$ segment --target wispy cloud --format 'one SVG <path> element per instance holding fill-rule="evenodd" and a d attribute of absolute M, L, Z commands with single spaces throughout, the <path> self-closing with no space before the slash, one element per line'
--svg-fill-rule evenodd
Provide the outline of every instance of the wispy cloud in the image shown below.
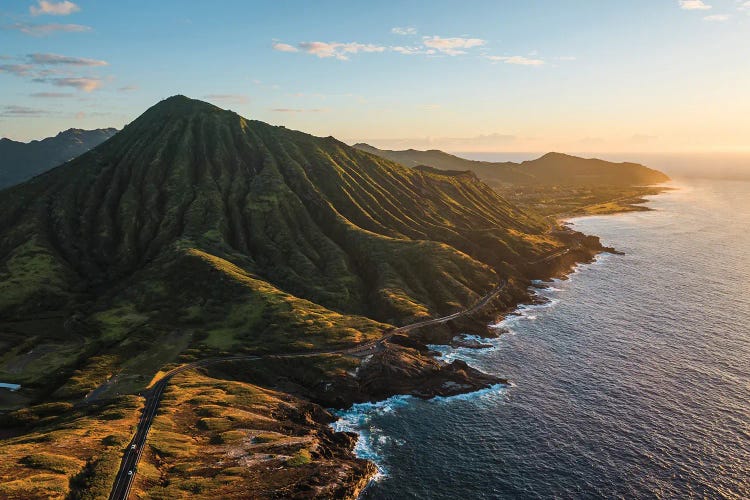
<path fill-rule="evenodd" d="M 248 102 L 247 96 L 240 94 L 210 94 L 203 97 L 209 100 L 227 103 L 240 104 L 244 104 Z"/>
<path fill-rule="evenodd" d="M 31 97 L 40 98 L 65 98 L 74 97 L 74 94 L 59 92 L 38 92 L 30 94 Z"/>
<path fill-rule="evenodd" d="M 485 46 L 487 41 L 479 38 L 465 37 L 445 37 L 433 35 L 431 36 L 424 36 L 407 45 L 388 46 L 379 44 L 354 42 L 347 43 L 314 41 L 310 42 L 301 42 L 294 45 L 275 40 L 272 45 L 273 49 L 282 52 L 300 52 L 314 55 L 320 58 L 334 58 L 340 60 L 348 60 L 352 55 L 360 53 L 382 53 L 386 52 L 412 56 L 417 55 L 433 56 L 442 55 L 456 56 L 466 54 L 472 49 Z M 417 30 L 412 27 L 399 27 L 391 29 L 393 33 L 404 35 L 415 35 Z M 514 58 L 508 63 L 521 64 L 540 64 L 534 59 L 528 59 L 518 60 Z"/>
<path fill-rule="evenodd" d="M 366 44 L 355 42 L 342 43 L 338 42 L 325 42 L 316 41 L 312 42 L 302 42 L 298 44 L 299 49 L 305 52 L 316 56 L 320 58 L 328 58 L 332 57 L 341 60 L 348 60 L 350 55 L 360 53 L 376 53 L 385 51 L 387 47 L 371 44 Z"/>
<path fill-rule="evenodd" d="M 278 51 L 285 52 L 297 52 L 298 50 L 297 48 L 291 45 L 284 43 L 278 42 L 274 42 L 272 45 L 273 49 Z"/>
<path fill-rule="evenodd" d="M 0 72 L 9 73 L 19 77 L 27 78 L 36 83 L 45 83 L 56 86 L 74 88 L 85 92 L 89 92 L 101 88 L 103 80 L 97 76 L 76 74 L 80 68 L 94 68 L 108 65 L 107 61 L 45 53 L 33 53 L 21 58 L 16 58 L 17 63 L 0 64 Z"/>
<path fill-rule="evenodd" d="M 384 52 L 388 48 L 380 45 L 351 42 L 344 43 L 340 42 L 331 42 L 314 41 L 310 42 L 300 42 L 295 46 L 285 43 L 275 41 L 272 45 L 273 49 L 282 52 L 302 52 L 314 55 L 320 58 L 335 58 L 341 60 L 348 60 L 351 55 L 359 53 L 371 53 Z"/>
<path fill-rule="evenodd" d="M 423 37 L 423 44 L 427 47 L 434 49 L 442 53 L 453 56 L 467 53 L 464 49 L 482 46 L 486 44 L 486 41 L 478 38 L 468 38 L 458 37 L 444 38 L 439 36 Z"/>
<path fill-rule="evenodd" d="M 27 64 L 2 64 L 0 67 L 0 72 L 8 73 L 12 74 L 16 76 L 30 76 L 35 68 L 33 65 Z"/>
<path fill-rule="evenodd" d="M 714 22 L 724 22 L 729 20 L 731 16 L 726 14 L 718 14 L 714 15 L 705 16 L 703 20 Z"/>
<path fill-rule="evenodd" d="M 43 77 L 33 79 L 34 82 L 43 83 L 48 83 L 55 86 L 62 87 L 69 87 L 86 92 L 90 92 L 100 88 L 103 83 L 100 78 L 84 77 Z"/>
<path fill-rule="evenodd" d="M 48 53 L 35 53 L 27 56 L 32 63 L 40 65 L 56 65 L 79 66 L 104 66 L 108 65 L 107 61 L 91 59 L 74 57 Z"/>
<path fill-rule="evenodd" d="M 494 62 L 502 62 L 506 64 L 520 65 L 525 66 L 541 66 L 545 64 L 545 61 L 541 59 L 531 58 L 526 57 L 522 56 L 493 56 L 489 56 L 485 56 L 485 58 Z"/>
<path fill-rule="evenodd" d="M 408 27 L 395 27 L 391 29 L 391 33 L 399 35 L 403 35 L 406 36 L 411 35 L 415 35 L 417 34 L 417 30 L 416 28 L 411 26 L 406 26 Z"/>
<path fill-rule="evenodd" d="M 3 26 L 2 29 L 7 30 L 15 30 L 31 36 L 47 36 L 59 32 L 65 32 L 70 33 L 91 31 L 92 28 L 88 26 L 76 24 L 57 24 L 59 23 L 42 24 L 14 23 L 16 24 Z"/>
<path fill-rule="evenodd" d="M 30 117 L 43 116 L 49 113 L 47 111 L 23 106 L 13 105 L 7 105 L 0 107 L 0 116 L 5 117 Z"/>
<path fill-rule="evenodd" d="M 407 55 L 415 55 L 424 54 L 431 55 L 436 53 L 436 50 L 432 49 L 427 49 L 421 46 L 395 46 L 390 48 L 391 50 L 400 54 Z"/>
<path fill-rule="evenodd" d="M 127 85 L 119 87 L 117 90 L 120 92 L 131 92 L 139 90 L 141 88 L 137 85 L 136 85 L 130 84 L 132 85 Z"/>
<path fill-rule="evenodd" d="M 275 108 L 271 110 L 275 112 L 286 113 L 314 113 L 325 112 L 328 110 L 324 108 Z"/>
<path fill-rule="evenodd" d="M 706 4 L 701 0 L 679 0 L 679 4 L 681 9 L 688 10 L 708 10 L 712 8 L 712 6 Z"/>
<path fill-rule="evenodd" d="M 31 14 L 35 16 L 42 15 L 57 15 L 62 16 L 69 15 L 75 12 L 80 11 L 80 7 L 71 1 L 66 0 L 58 2 L 43 0 L 38 0 L 37 5 L 29 7 Z"/>

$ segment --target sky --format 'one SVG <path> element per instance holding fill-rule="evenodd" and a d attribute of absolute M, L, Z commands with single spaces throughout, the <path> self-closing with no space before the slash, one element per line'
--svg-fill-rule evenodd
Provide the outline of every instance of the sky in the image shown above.
<path fill-rule="evenodd" d="M 645 0 L 343 1 L 210 1 L 0 0 L 0 136 L 25 141 L 46 137 L 68 128 L 122 127 L 158 101 L 177 93 L 204 100 L 251 118 L 353 143 L 363 141 L 385 149 L 428 148 L 470 152 L 532 151 L 597 152 L 750 152 L 750 0 Z"/>

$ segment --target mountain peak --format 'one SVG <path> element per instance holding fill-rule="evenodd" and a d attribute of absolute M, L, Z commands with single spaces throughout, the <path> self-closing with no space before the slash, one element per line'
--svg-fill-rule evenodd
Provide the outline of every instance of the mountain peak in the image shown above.
<path fill-rule="evenodd" d="M 537 159 L 540 160 L 546 160 L 561 159 L 576 158 L 572 156 L 564 153 L 554 152 L 549 152 Z"/>
<path fill-rule="evenodd" d="M 159 102 L 147 110 L 144 114 L 164 114 L 172 116 L 177 115 L 188 115 L 203 112 L 224 112 L 224 110 L 207 102 L 190 98 L 184 95 L 178 94 L 165 99 Z"/>

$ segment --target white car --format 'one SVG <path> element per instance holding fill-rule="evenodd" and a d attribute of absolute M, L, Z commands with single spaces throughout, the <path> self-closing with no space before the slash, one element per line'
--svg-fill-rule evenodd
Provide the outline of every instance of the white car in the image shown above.
<path fill-rule="evenodd" d="M 129 476 L 132 476 L 133 474 L 133 470 L 129 470 L 128 473 Z"/>
<path fill-rule="evenodd" d="M 131 446 L 131 450 L 136 450 L 137 447 L 136 444 L 134 444 Z"/>

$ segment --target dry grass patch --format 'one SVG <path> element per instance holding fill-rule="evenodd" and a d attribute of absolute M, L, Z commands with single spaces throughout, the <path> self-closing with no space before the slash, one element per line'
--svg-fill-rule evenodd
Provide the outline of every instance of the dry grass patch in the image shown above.
<path fill-rule="evenodd" d="M 40 498 L 93 498 L 106 497 L 116 474 L 123 449 L 132 437 L 142 400 L 134 396 L 121 398 L 107 404 L 77 410 L 64 403 L 50 403 L 25 409 L 5 416 L 9 422 L 21 422 L 28 426 L 28 431 L 21 436 L 0 441 L 0 497 L 15 499 Z"/>

